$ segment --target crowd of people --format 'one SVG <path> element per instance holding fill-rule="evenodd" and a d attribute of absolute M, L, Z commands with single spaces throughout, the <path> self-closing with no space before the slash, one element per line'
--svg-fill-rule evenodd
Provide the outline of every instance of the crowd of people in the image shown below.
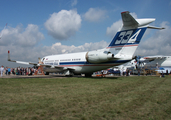
<path fill-rule="evenodd" d="M 35 68 L 28 67 L 28 68 L 19 67 L 15 68 L 5 67 L 4 69 L 4 66 L 1 66 L 0 71 L 1 72 L 1 76 L 6 75 L 33 75 L 37 69 Z"/>

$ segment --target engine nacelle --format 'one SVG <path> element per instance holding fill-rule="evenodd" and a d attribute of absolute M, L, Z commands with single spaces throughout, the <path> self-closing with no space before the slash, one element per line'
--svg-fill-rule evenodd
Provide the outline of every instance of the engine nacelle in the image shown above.
<path fill-rule="evenodd" d="M 113 54 L 109 52 L 95 51 L 89 51 L 91 52 L 87 52 L 85 57 L 87 61 L 87 62 L 92 63 L 99 63 L 106 62 L 114 58 L 114 54 Z"/>

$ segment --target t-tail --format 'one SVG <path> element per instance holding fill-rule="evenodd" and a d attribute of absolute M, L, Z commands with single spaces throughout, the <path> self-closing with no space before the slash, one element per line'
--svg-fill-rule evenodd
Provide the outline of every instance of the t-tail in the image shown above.
<path fill-rule="evenodd" d="M 122 28 L 118 31 L 112 41 L 107 48 L 112 53 L 113 53 L 115 58 L 121 58 L 125 59 L 132 58 L 134 53 L 138 46 L 147 28 L 158 29 L 163 29 L 165 28 L 161 28 L 150 26 L 148 25 L 152 22 L 156 20 L 154 19 L 135 19 L 131 16 L 129 11 L 126 11 L 121 13 L 123 24 Z"/>

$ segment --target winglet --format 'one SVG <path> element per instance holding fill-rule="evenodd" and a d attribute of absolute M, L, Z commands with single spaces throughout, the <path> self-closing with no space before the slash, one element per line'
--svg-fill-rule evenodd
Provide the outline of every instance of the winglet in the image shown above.
<path fill-rule="evenodd" d="M 10 51 L 8 49 L 8 61 L 11 61 L 10 56 Z"/>
<path fill-rule="evenodd" d="M 10 59 L 10 51 L 8 49 L 8 61 L 15 62 L 17 61 L 15 61 Z"/>

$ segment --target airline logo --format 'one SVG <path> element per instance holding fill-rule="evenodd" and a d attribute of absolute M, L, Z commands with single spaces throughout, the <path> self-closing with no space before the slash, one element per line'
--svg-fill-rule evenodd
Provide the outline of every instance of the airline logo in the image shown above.
<path fill-rule="evenodd" d="M 113 46 L 124 45 L 135 44 L 139 44 L 140 41 L 146 29 L 147 28 L 141 28 L 139 29 L 135 29 L 123 31 L 118 32 L 110 44 L 109 47 Z"/>

